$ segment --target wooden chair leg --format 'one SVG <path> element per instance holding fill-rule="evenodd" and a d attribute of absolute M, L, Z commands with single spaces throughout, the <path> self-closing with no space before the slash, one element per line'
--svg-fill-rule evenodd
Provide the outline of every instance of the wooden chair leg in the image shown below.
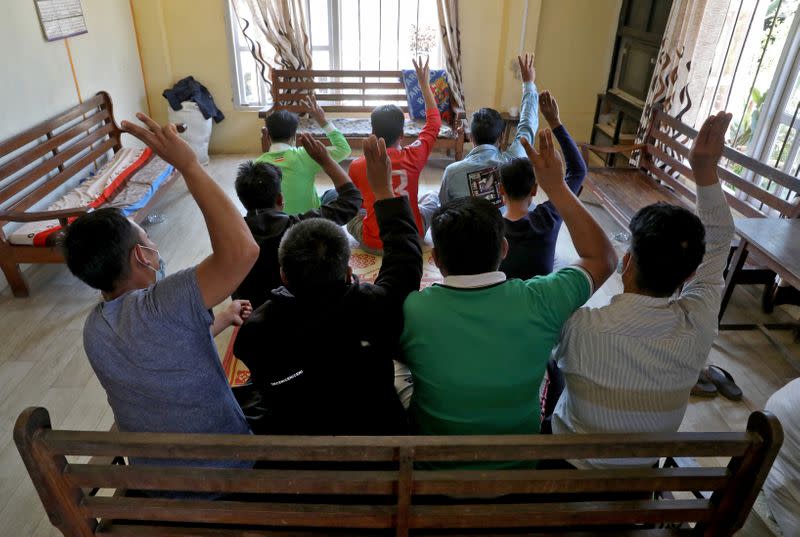
<path fill-rule="evenodd" d="M 268 153 L 270 145 L 269 143 L 268 132 L 266 127 L 263 127 L 261 131 L 261 144 L 262 152 L 266 153 L 267 151 Z"/>
<path fill-rule="evenodd" d="M 744 265 L 747 257 L 747 242 L 742 240 L 739 246 L 734 254 L 728 267 L 728 272 L 725 278 L 725 285 L 720 307 L 718 318 L 718 322 L 721 322 L 723 316 L 731 297 L 736 284 L 736 280 Z"/>
<path fill-rule="evenodd" d="M 29 289 L 18 264 L 8 259 L 0 259 L 0 268 L 5 276 L 14 296 L 18 298 L 24 298 L 29 296 Z"/>

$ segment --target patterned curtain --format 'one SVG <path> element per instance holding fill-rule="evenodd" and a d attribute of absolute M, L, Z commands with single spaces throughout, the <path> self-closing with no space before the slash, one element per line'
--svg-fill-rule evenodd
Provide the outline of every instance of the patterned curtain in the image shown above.
<path fill-rule="evenodd" d="M 265 82 L 270 82 L 266 74 L 266 67 L 271 66 L 295 70 L 312 68 L 311 46 L 307 26 L 306 0 L 232 0 L 240 27 L 260 68 L 260 73 Z M 262 38 L 274 49 L 274 58 L 264 58 L 261 43 Z M 253 25 L 258 31 L 258 37 L 254 38 L 252 34 Z"/>
<path fill-rule="evenodd" d="M 653 105 L 660 104 L 666 113 L 689 125 L 694 125 L 698 114 L 698 107 L 703 96 L 731 0 L 674 0 L 659 52 L 640 124 L 637 133 L 636 143 L 641 143 L 647 129 Z"/>
<path fill-rule="evenodd" d="M 458 9 L 459 0 L 437 0 L 438 15 L 443 49 L 445 53 L 446 67 L 450 88 L 459 107 L 465 108 L 465 102 L 463 90 L 461 48 Z"/>

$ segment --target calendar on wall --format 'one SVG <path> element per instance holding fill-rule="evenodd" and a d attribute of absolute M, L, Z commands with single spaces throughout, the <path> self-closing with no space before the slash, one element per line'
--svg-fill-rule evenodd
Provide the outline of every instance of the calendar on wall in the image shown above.
<path fill-rule="evenodd" d="M 88 33 L 80 0 L 35 0 L 38 14 L 45 37 L 49 42 L 77 35 Z"/>

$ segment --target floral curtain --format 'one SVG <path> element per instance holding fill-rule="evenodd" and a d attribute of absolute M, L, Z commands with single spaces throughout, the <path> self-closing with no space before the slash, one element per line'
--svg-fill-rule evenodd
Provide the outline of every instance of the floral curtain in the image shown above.
<path fill-rule="evenodd" d="M 661 45 L 637 135 L 637 143 L 641 142 L 646 131 L 653 106 L 660 103 L 665 112 L 689 125 L 694 125 L 703 96 L 731 0 L 674 0 Z"/>
<path fill-rule="evenodd" d="M 288 69 L 311 69 L 312 63 L 311 46 L 307 26 L 306 0 L 233 0 L 234 9 L 241 29 L 260 68 L 260 73 L 265 82 L 270 83 L 266 71 L 268 65 Z M 274 57 L 265 59 L 261 43 L 262 39 L 274 49 Z"/>
<path fill-rule="evenodd" d="M 462 67 L 460 33 L 458 10 L 458 0 L 437 0 L 438 15 L 443 49 L 445 54 L 446 66 L 450 88 L 458 106 L 463 109 L 465 105 L 462 77 Z"/>

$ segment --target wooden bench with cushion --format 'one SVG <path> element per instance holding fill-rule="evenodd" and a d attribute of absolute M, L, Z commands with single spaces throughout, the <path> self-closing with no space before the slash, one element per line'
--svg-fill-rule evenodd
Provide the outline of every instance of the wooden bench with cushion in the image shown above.
<path fill-rule="evenodd" d="M 687 158 L 697 131 L 667 114 L 658 106 L 654 105 L 643 143 L 629 146 L 598 146 L 580 144 L 588 166 L 588 151 L 606 154 L 626 154 L 632 151 L 640 151 L 639 167 L 590 167 L 584 185 L 597 197 L 615 220 L 627 230 L 631 219 L 639 209 L 654 203 L 663 202 L 693 208 L 696 200 L 696 188 Z M 797 218 L 800 214 L 800 206 L 797 202 L 800 194 L 800 179 L 769 166 L 726 145 L 722 158 L 730 163 L 730 167 L 718 166 L 719 177 L 729 203 L 735 214 L 745 217 L 770 217 Z M 733 266 L 732 283 L 729 287 L 729 293 L 723 300 L 723 312 L 735 284 L 766 284 L 765 292 L 773 290 L 771 284 L 775 279 L 775 273 L 763 268 L 764 262 L 754 257 L 748 266 Z"/>
<path fill-rule="evenodd" d="M 315 437 L 54 431 L 45 408 L 29 408 L 20 414 L 14 430 L 14 439 L 51 522 L 68 537 L 99 535 L 173 536 L 362 535 L 529 535 L 730 536 L 743 525 L 781 445 L 784 436 L 779 421 L 767 412 L 753 412 L 745 432 L 602 435 L 466 436 L 445 437 Z M 703 457 L 724 458 L 728 465 L 601 470 L 472 469 L 427 470 L 419 462 L 508 461 L 596 457 Z M 193 467 L 92 464 L 73 460 L 92 456 L 170 459 L 260 461 L 257 469 L 220 469 Z M 145 490 L 225 494 L 219 499 L 147 497 Z"/>
<path fill-rule="evenodd" d="M 105 92 L 100 92 L 90 99 L 5 141 L 0 143 L 0 265 L 15 297 L 28 297 L 29 290 L 20 270 L 19 263 L 63 263 L 64 259 L 57 244 L 60 233 L 70 220 L 95 208 L 113 206 L 131 210 L 128 216 L 140 223 L 153 205 L 179 174 L 148 150 L 122 149 L 121 132 L 114 118 L 111 97 Z M 55 202 L 57 209 L 34 211 L 27 210 L 44 200 L 71 179 L 80 178 L 90 166 L 102 165 L 110 150 L 114 156 L 93 175 Z M 3 228 L 10 223 L 22 223 L 23 227 L 9 231 Z"/>
<path fill-rule="evenodd" d="M 284 110 L 302 114 L 310 110 L 300 102 L 310 93 L 314 93 L 319 104 L 329 113 L 359 114 L 353 117 L 337 118 L 328 118 L 344 135 L 351 147 L 361 149 L 364 138 L 370 135 L 372 131 L 369 117 L 362 117 L 380 104 L 395 104 L 407 115 L 408 109 L 405 87 L 401 79 L 402 71 L 370 70 L 289 70 L 271 69 L 270 74 L 273 105 L 260 111 L 258 116 L 265 120 L 273 111 Z M 453 120 L 449 123 L 443 122 L 434 148 L 454 153 L 455 161 L 463 158 L 464 133 L 460 127 L 465 120 L 465 112 L 451 100 Z M 410 143 L 417 138 L 424 125 L 424 120 L 414 120 L 406 119 L 402 144 Z M 310 133 L 323 140 L 326 136 L 313 119 L 306 116 L 300 118 L 298 132 Z M 262 151 L 268 151 L 267 127 L 262 128 Z"/>

